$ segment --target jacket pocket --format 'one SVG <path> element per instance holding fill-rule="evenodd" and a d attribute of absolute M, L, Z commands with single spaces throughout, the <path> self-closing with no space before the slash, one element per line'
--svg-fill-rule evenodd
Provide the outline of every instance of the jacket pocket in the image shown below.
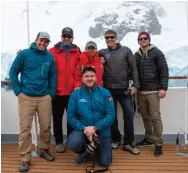
<path fill-rule="evenodd" d="M 50 67 L 50 63 L 48 62 L 43 62 L 41 66 L 41 76 L 48 76 L 49 71 Z"/>

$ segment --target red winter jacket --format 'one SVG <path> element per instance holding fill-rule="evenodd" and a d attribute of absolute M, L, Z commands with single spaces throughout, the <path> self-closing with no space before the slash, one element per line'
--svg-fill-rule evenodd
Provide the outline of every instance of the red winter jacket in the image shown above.
<path fill-rule="evenodd" d="M 56 95 L 60 95 L 62 96 L 66 95 L 70 95 L 71 93 L 74 89 L 74 79 L 75 69 L 77 64 L 79 60 L 80 50 L 77 46 L 73 44 L 71 50 L 67 52 L 64 50 L 63 49 L 61 45 L 61 42 L 59 42 L 53 47 L 49 49 L 50 53 L 54 56 L 56 66 L 57 76 L 57 82 L 56 91 Z"/>
<path fill-rule="evenodd" d="M 91 56 L 87 55 L 87 52 L 84 52 L 80 54 L 80 60 L 77 66 L 75 73 L 75 80 L 74 87 L 76 88 L 81 86 L 82 84 L 82 79 L 81 75 L 80 75 L 84 67 L 92 66 L 94 67 L 96 71 L 97 83 L 99 86 L 103 86 L 103 82 L 102 80 L 103 76 L 103 72 L 104 68 L 102 63 L 101 62 L 97 51 L 94 56 Z"/>

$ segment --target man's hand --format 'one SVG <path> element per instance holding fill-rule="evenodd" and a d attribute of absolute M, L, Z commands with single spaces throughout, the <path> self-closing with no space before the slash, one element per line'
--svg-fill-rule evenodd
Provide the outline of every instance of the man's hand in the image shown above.
<path fill-rule="evenodd" d="M 21 93 L 17 96 L 18 98 L 19 99 L 24 95 Z"/>
<path fill-rule="evenodd" d="M 137 89 L 133 87 L 131 87 L 127 89 L 131 90 L 131 95 L 135 94 L 137 91 Z"/>
<path fill-rule="evenodd" d="M 89 126 L 84 129 L 84 134 L 88 137 L 89 137 L 93 135 L 95 132 L 94 126 Z M 92 138 L 93 137 L 91 137 L 91 138 Z M 88 138 L 88 139 L 89 139 L 90 138 Z"/>
<path fill-rule="evenodd" d="M 106 63 L 105 62 L 105 61 L 104 57 L 99 57 L 102 64 Z"/>
<path fill-rule="evenodd" d="M 18 54 L 23 50 L 19 49 L 16 54 L 18 55 Z"/>
<path fill-rule="evenodd" d="M 81 87 L 78 87 L 74 88 L 74 90 L 76 90 L 80 88 Z"/>
<path fill-rule="evenodd" d="M 159 90 L 158 95 L 159 98 L 164 98 L 166 95 L 166 90 Z"/>
<path fill-rule="evenodd" d="M 89 141 L 92 141 L 92 138 L 94 134 L 96 136 L 98 135 L 95 133 L 92 135 L 88 136 L 87 137 Z"/>

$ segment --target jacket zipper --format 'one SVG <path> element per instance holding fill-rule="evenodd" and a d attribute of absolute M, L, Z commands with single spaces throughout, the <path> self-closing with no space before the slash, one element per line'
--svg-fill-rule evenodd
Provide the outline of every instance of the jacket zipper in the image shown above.
<path fill-rule="evenodd" d="M 93 91 L 89 90 L 90 99 L 91 105 L 91 110 L 92 114 L 93 124 L 94 126 L 94 121 L 95 123 L 93 115 L 93 111 L 92 98 L 92 93 L 91 92 Z"/>
<path fill-rule="evenodd" d="M 42 77 L 44 70 L 44 62 L 42 64 L 41 75 Z"/>
<path fill-rule="evenodd" d="M 141 81 L 140 79 L 141 83 L 143 83 L 143 64 L 144 58 L 142 54 L 141 59 Z"/>
<path fill-rule="evenodd" d="M 68 91 L 67 93 L 68 88 L 67 90 L 65 89 L 69 86 L 67 84 L 66 86 L 67 82 L 67 68 L 66 68 L 68 65 L 68 61 L 67 60 L 68 56 L 68 52 L 66 52 L 65 61 L 65 72 L 64 83 L 65 95 L 67 95 Z"/>

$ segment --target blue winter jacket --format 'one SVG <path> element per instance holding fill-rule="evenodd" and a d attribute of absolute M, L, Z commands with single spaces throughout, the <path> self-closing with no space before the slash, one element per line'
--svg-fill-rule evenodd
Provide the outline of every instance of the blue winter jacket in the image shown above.
<path fill-rule="evenodd" d="M 89 90 L 84 86 L 83 86 L 79 89 L 74 91 L 71 95 L 69 101 L 67 113 L 67 118 L 68 122 L 74 129 L 79 130 L 84 130 L 85 127 L 90 126 L 96 126 L 98 130 L 98 134 L 103 137 L 107 137 L 111 135 L 111 126 L 115 118 L 115 112 L 114 103 L 111 95 L 109 91 L 103 87 L 97 86 L 90 90 Z"/>
<path fill-rule="evenodd" d="M 43 96 L 49 93 L 51 97 L 55 96 L 56 90 L 56 71 L 55 64 L 53 56 L 49 53 L 47 49 L 43 51 L 39 50 L 36 46 L 35 43 L 32 43 L 29 49 L 22 50 L 16 57 L 12 65 L 9 73 L 11 81 L 11 82 L 15 95 L 20 95 L 18 94 L 23 93 L 29 96 Z M 18 78 L 18 74 L 21 73 L 20 80 Z"/>

